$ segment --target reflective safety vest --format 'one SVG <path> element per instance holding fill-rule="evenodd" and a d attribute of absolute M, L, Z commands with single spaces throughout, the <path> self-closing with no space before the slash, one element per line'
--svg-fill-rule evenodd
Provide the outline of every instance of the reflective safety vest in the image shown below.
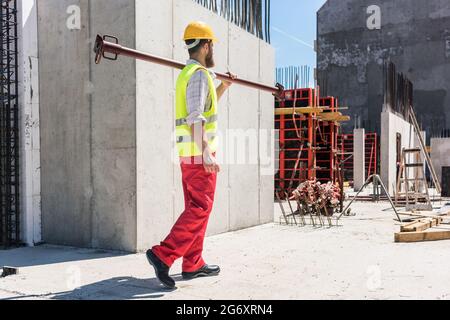
<path fill-rule="evenodd" d="M 194 157 L 202 155 L 202 150 L 198 147 L 193 138 L 191 129 L 187 122 L 188 113 L 186 97 L 187 86 L 191 77 L 200 69 L 207 75 L 209 86 L 209 93 L 211 100 L 211 109 L 203 113 L 203 115 L 206 119 L 205 127 L 209 143 L 209 147 L 212 152 L 216 152 L 218 147 L 217 134 L 218 125 L 217 120 L 217 94 L 213 79 L 206 68 L 197 64 L 190 64 L 185 67 L 178 78 L 176 88 L 176 141 L 179 154 L 180 157 Z"/>

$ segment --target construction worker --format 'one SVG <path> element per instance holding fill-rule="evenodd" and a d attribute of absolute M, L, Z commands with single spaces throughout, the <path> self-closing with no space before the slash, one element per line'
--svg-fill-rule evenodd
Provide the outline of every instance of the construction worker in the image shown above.
<path fill-rule="evenodd" d="M 164 241 L 147 251 L 147 258 L 150 264 L 154 267 L 157 277 L 164 286 L 171 289 L 175 288 L 175 281 L 168 273 L 176 259 L 183 257 L 182 272 L 183 279 L 188 280 L 203 276 L 214 276 L 220 273 L 219 266 L 205 264 L 202 255 L 204 238 L 210 214 L 213 208 L 217 174 L 221 171 L 215 155 L 218 147 L 217 138 L 217 129 L 218 101 L 232 83 L 224 80 L 216 90 L 214 83 L 215 74 L 207 69 L 214 67 L 213 45 L 217 40 L 211 28 L 203 22 L 192 22 L 186 28 L 184 38 L 190 58 L 178 78 L 176 88 L 176 127 L 177 145 L 181 166 L 185 205 L 185 210 L 181 215 Z M 229 76 L 234 79 L 234 74 Z"/>

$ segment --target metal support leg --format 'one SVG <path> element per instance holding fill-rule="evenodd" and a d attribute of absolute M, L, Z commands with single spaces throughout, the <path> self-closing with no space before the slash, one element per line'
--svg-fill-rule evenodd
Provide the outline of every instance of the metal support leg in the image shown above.
<path fill-rule="evenodd" d="M 299 225 L 298 224 L 295 217 L 295 213 L 292 207 L 291 203 L 289 199 L 288 193 L 286 192 L 285 191 L 285 195 L 289 206 L 291 211 L 292 215 L 295 225 Z"/>
<path fill-rule="evenodd" d="M 350 202 L 343 211 L 338 217 L 337 220 L 339 221 L 340 219 L 350 207 L 357 198 L 362 191 L 367 187 L 372 180 L 373 179 L 378 181 L 383 189 L 388 198 L 389 201 L 396 215 L 398 220 L 401 222 L 403 222 L 399 215 L 393 202 L 391 197 L 390 197 L 389 193 L 386 188 L 379 175 L 373 175 L 369 177 L 365 183 L 361 188 L 356 195 Z"/>
<path fill-rule="evenodd" d="M 287 225 L 289 225 L 289 224 L 285 210 L 280 197 L 278 192 L 276 192 L 276 196 L 280 207 L 283 215 L 285 219 Z"/>

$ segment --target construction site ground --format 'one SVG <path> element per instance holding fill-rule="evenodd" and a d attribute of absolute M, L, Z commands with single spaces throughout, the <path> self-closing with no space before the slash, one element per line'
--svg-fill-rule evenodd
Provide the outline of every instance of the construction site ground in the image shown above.
<path fill-rule="evenodd" d="M 170 291 L 164 290 L 155 278 L 154 270 L 148 264 L 144 255 L 44 245 L 31 248 L 22 248 L 0 252 L 0 266 L 13 266 L 19 268 L 19 274 L 0 279 L 0 299 L 179 299 L 183 300 L 214 299 L 238 300 L 245 299 L 450 299 L 450 276 L 448 265 L 450 258 L 450 241 L 425 242 L 401 244 L 394 242 L 394 233 L 399 231 L 399 224 L 393 220 L 393 212 L 388 203 L 357 202 L 353 206 L 354 217 L 343 217 L 340 227 L 324 228 L 285 226 L 275 223 L 206 238 L 204 256 L 209 264 L 219 264 L 223 270 L 220 276 L 186 281 L 181 280 L 181 261 L 177 261 L 171 271 L 177 282 L 178 290 Z M 280 208 L 275 203 L 275 221 L 279 222 Z M 437 208 L 446 202 L 434 203 Z"/>

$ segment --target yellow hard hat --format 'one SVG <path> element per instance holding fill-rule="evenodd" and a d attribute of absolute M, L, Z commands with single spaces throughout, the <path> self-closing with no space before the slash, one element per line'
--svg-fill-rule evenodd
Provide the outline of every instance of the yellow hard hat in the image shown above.
<path fill-rule="evenodd" d="M 214 42 L 218 42 L 211 27 L 206 24 L 206 23 L 198 21 L 195 21 L 190 23 L 185 30 L 183 41 L 191 40 L 204 39 L 211 40 Z"/>

